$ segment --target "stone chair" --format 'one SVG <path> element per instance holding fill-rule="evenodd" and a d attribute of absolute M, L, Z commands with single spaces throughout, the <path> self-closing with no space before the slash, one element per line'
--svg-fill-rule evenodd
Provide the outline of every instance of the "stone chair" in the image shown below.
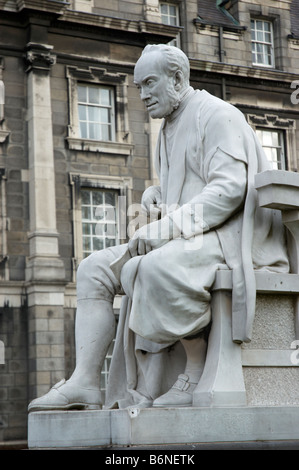
<path fill-rule="evenodd" d="M 287 239 L 291 269 L 289 274 L 279 274 L 267 272 L 256 272 L 257 300 L 252 343 L 240 345 L 232 341 L 232 289 L 231 270 L 218 270 L 212 293 L 212 316 L 213 320 L 210 334 L 205 368 L 201 379 L 193 395 L 193 407 L 222 407 L 254 405 L 299 405 L 298 385 L 299 363 L 295 350 L 299 342 L 299 181 L 299 173 L 277 170 L 269 170 L 256 175 L 255 186 L 258 192 L 259 206 L 281 210 L 283 223 L 287 229 Z"/>

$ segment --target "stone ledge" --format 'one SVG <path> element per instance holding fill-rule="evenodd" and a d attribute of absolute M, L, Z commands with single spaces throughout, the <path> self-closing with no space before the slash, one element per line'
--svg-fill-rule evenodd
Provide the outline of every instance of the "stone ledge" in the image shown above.
<path fill-rule="evenodd" d="M 29 449 L 87 448 L 92 446 L 131 445 L 165 445 L 176 444 L 245 442 L 299 440 L 299 406 L 265 407 L 244 407 L 194 408 L 156 408 L 121 410 L 50 412 L 38 412 L 30 413 L 28 427 L 28 445 Z"/>
<path fill-rule="evenodd" d="M 299 294 L 299 274 L 283 273 L 277 273 L 266 271 L 256 271 L 255 273 L 257 293 L 282 294 Z M 216 278 L 215 282 L 213 286 L 213 291 L 220 290 L 232 290 L 232 271 L 223 269 L 216 272 Z"/>

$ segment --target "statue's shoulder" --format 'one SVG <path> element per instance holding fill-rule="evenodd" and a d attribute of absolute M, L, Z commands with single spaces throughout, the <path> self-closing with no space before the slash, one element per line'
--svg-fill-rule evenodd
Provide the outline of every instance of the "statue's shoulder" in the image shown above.
<path fill-rule="evenodd" d="M 211 94 L 205 90 L 196 90 L 196 93 L 194 95 L 194 102 L 195 108 L 198 112 L 199 117 L 203 125 L 209 124 L 216 127 L 215 128 L 219 125 L 220 127 L 230 122 L 237 123 L 241 124 L 244 120 L 244 116 L 239 109 L 238 109 L 233 105 Z"/>

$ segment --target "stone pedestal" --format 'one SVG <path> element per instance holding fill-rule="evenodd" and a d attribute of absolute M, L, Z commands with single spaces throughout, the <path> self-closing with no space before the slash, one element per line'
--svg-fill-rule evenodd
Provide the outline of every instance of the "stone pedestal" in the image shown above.
<path fill-rule="evenodd" d="M 220 443 L 293 440 L 299 439 L 299 407 L 237 407 L 203 408 L 194 407 L 188 408 L 142 409 L 99 411 L 36 412 L 29 415 L 29 425 L 28 444 L 30 449 L 88 448 L 92 447 L 154 445 L 205 443 L 216 442 Z"/>

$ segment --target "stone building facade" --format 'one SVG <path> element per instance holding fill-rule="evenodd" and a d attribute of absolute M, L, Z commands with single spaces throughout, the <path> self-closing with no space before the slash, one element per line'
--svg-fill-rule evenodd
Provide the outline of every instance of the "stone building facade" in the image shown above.
<path fill-rule="evenodd" d="M 150 120 L 133 83 L 133 66 L 147 43 L 175 43 L 189 56 L 191 67 L 191 84 L 196 88 L 203 88 L 237 106 L 257 132 L 275 169 L 298 171 L 299 148 L 299 0 L 245 0 L 187 0 L 112 0 L 108 3 L 101 0 L 0 0 L 0 339 L 0 442 L 26 440 L 27 404 L 33 398 L 46 392 L 50 386 L 71 373 L 74 365 L 74 323 L 76 303 L 76 269 L 82 258 L 94 250 L 126 241 L 131 206 L 138 203 L 145 188 L 156 181 L 152 157 L 160 121 Z M 120 299 L 116 299 L 115 309 L 116 315 Z M 107 370 L 103 371 L 103 388 Z"/>

